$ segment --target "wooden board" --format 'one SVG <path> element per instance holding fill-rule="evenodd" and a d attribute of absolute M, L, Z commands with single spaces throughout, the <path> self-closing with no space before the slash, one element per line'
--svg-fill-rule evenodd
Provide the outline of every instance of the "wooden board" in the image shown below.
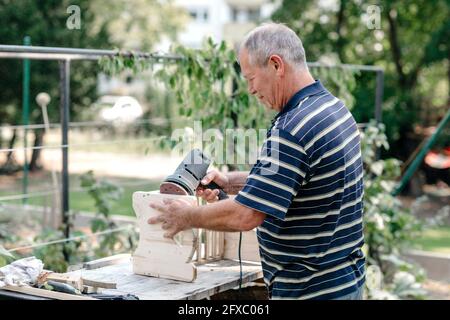
<path fill-rule="evenodd" d="M 240 274 L 239 262 L 231 260 L 221 260 L 219 261 L 214 261 L 197 266 L 197 279 L 193 282 L 184 282 L 168 279 L 144 276 L 133 273 L 132 262 L 113 265 L 93 270 L 78 270 L 71 273 L 95 280 L 113 282 L 117 283 L 117 289 L 106 289 L 102 290 L 102 294 L 122 294 L 120 295 L 132 294 L 137 296 L 142 300 L 165 300 L 204 299 L 221 292 L 238 287 Z M 243 262 L 242 267 L 243 274 L 242 279 L 242 285 L 262 278 L 262 271 L 260 263 L 252 262 Z"/>
<path fill-rule="evenodd" d="M 128 261 L 130 261 L 131 257 L 130 254 L 118 254 L 112 256 L 103 258 L 88 262 L 83 263 L 83 268 L 89 270 L 98 268 L 106 266 L 120 263 Z"/>
<path fill-rule="evenodd" d="M 259 247 L 256 233 L 256 229 L 245 232 L 242 233 L 241 252 L 241 259 L 244 261 L 251 261 L 260 262 Z M 226 232 L 224 236 L 224 259 L 232 259 L 236 260 L 240 258 L 238 257 L 239 241 L 239 232 Z"/>
<path fill-rule="evenodd" d="M 30 295 L 34 296 L 43 297 L 60 300 L 99 300 L 94 298 L 86 296 L 80 295 L 75 295 L 59 292 L 42 289 L 32 287 L 28 287 L 22 286 L 23 287 L 13 286 L 4 286 L 0 290 L 7 290 Z"/>
<path fill-rule="evenodd" d="M 190 196 L 160 194 L 157 192 L 139 192 L 133 193 L 133 208 L 137 217 L 140 232 L 138 246 L 132 257 L 133 272 L 142 275 L 172 279 L 191 282 L 195 280 L 196 276 L 196 269 L 195 265 L 189 262 L 195 252 L 197 245 L 197 237 L 194 230 L 183 231 L 176 235 L 174 240 L 163 237 L 165 231 L 161 229 L 161 224 L 151 225 L 147 222 L 149 218 L 161 214 L 158 211 L 150 207 L 150 203 L 162 203 L 164 199 L 182 199 L 190 202 L 194 205 L 197 205 L 196 197 Z"/>
<path fill-rule="evenodd" d="M 56 273 L 48 270 L 44 270 L 44 271 L 39 278 L 39 283 L 43 283 L 49 280 L 67 284 L 80 291 L 82 291 L 86 285 L 87 286 L 112 289 L 116 288 L 116 284 L 112 282 L 102 282 L 84 278 L 79 276 L 74 276 L 73 274 L 65 273 Z"/>

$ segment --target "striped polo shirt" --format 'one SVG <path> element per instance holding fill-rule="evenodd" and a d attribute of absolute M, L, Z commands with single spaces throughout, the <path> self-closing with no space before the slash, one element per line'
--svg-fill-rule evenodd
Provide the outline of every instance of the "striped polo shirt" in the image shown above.
<path fill-rule="evenodd" d="M 345 105 L 324 88 L 320 81 L 314 83 L 298 91 L 275 117 L 256 163 L 251 170 L 245 185 L 235 198 L 238 203 L 266 214 L 266 218 L 257 230 L 264 279 L 270 299 L 335 299 L 355 291 L 365 282 L 365 258 L 361 249 L 364 243 L 363 230 L 363 171 L 360 147 L 360 136 L 355 120 Z"/>

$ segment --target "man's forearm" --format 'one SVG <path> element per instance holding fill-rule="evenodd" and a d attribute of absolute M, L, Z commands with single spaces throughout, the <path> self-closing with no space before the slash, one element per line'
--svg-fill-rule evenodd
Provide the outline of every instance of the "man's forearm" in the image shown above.
<path fill-rule="evenodd" d="M 233 172 L 230 172 L 226 173 L 229 182 L 228 184 L 224 189 L 225 192 L 232 195 L 238 193 L 243 187 L 244 186 L 248 176 L 249 172 L 245 171 L 237 171 Z"/>
<path fill-rule="evenodd" d="M 243 206 L 235 202 L 234 199 L 228 199 L 226 200 L 220 201 L 206 205 L 192 208 L 191 217 L 191 227 L 196 228 L 201 228 L 218 231 L 234 232 L 239 231 L 245 231 L 250 230 L 261 224 L 264 219 L 265 215 Z"/>

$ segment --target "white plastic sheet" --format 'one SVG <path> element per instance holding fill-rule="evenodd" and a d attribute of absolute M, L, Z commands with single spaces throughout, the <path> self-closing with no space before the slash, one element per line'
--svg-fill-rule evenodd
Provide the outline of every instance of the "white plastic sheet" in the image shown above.
<path fill-rule="evenodd" d="M 0 268 L 0 287 L 7 285 L 15 286 L 32 285 L 36 283 L 38 277 L 43 270 L 44 265 L 42 261 L 33 256 L 14 261 L 10 264 Z"/>

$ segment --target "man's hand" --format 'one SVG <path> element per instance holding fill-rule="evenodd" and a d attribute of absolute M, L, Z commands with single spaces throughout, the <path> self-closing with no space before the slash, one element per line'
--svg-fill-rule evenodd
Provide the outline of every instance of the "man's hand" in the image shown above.
<path fill-rule="evenodd" d="M 227 176 L 221 173 L 216 170 L 211 170 L 201 181 L 201 185 L 197 188 L 196 195 L 202 198 L 210 203 L 218 201 L 219 189 L 210 190 L 212 189 L 206 189 L 203 187 L 213 181 L 222 188 L 226 188 L 229 184 L 229 180 Z"/>
<path fill-rule="evenodd" d="M 149 224 L 153 224 L 162 223 L 162 229 L 167 231 L 164 235 L 164 237 L 172 239 L 179 232 L 188 229 L 192 227 L 192 216 L 191 212 L 192 204 L 188 201 L 182 200 L 164 199 L 163 204 L 157 203 L 151 203 L 149 206 L 161 212 L 161 214 L 157 216 L 150 218 L 148 221 Z"/>

